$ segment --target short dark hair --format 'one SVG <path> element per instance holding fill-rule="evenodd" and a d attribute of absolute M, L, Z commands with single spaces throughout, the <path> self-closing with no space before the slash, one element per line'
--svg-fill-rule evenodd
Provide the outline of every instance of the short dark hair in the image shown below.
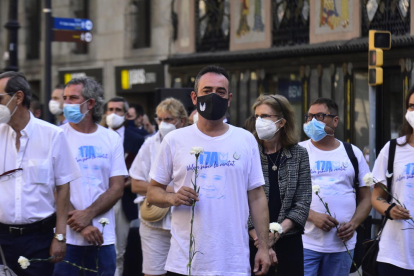
<path fill-rule="evenodd" d="M 54 89 L 65 89 L 66 86 L 63 84 L 60 84 L 56 85 Z"/>
<path fill-rule="evenodd" d="M 194 91 L 197 95 L 198 91 L 198 89 L 199 81 L 204 74 L 208 73 L 212 73 L 220 75 L 223 75 L 228 81 L 230 85 L 230 78 L 228 73 L 224 68 L 214 65 L 210 65 L 201 69 L 201 70 L 198 74 L 195 80 Z M 227 92 L 230 92 L 230 88 L 229 91 Z"/>
<path fill-rule="evenodd" d="M 143 116 L 144 114 L 144 110 L 142 106 L 138 104 L 131 104 L 130 107 L 135 109 L 137 116 L 138 117 Z"/>
<path fill-rule="evenodd" d="M 107 111 L 108 103 L 111 102 L 123 102 L 123 104 L 124 112 L 127 113 L 129 108 L 129 105 L 126 99 L 122 97 L 118 96 L 114 97 L 107 101 L 104 106 L 104 110 L 105 112 Z"/>
<path fill-rule="evenodd" d="M 32 97 L 32 92 L 29 84 L 24 75 L 19 72 L 9 71 L 1 74 L 0 75 L 0 79 L 6 78 L 10 78 L 7 82 L 5 89 L 5 92 L 9 94 L 14 95 L 17 91 L 21 91 L 24 93 L 23 106 L 25 106 L 29 109 L 30 108 L 30 104 Z"/>
<path fill-rule="evenodd" d="M 332 99 L 326 98 L 319 98 L 312 102 L 310 106 L 312 106 L 318 104 L 322 104 L 326 106 L 331 115 L 335 115 L 338 116 L 338 105 Z"/>

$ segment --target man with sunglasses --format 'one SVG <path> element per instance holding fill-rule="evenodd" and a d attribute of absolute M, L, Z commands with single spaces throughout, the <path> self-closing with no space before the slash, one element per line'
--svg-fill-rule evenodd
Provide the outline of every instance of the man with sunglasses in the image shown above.
<path fill-rule="evenodd" d="M 68 215 L 69 197 L 69 183 L 81 177 L 81 173 L 69 149 L 68 143 L 62 129 L 38 119 L 29 111 L 32 94 L 27 80 L 21 73 L 13 72 L 0 73 L 0 244 L 4 252 L 7 265 L 18 275 L 52 275 L 55 263 L 63 260 L 66 250 L 66 223 Z M 18 264 L 19 255 L 31 259 L 46 259 L 50 258 L 50 262 L 34 262 L 24 271 Z M 56 191 L 56 200 L 53 192 Z"/>
<path fill-rule="evenodd" d="M 335 130 L 339 124 L 338 107 L 333 100 L 325 98 L 319 98 L 311 104 L 308 112 L 305 116 L 304 132 L 310 139 L 299 144 L 307 149 L 309 156 L 312 184 L 321 186 L 319 194 L 328 205 L 330 210 L 334 217 L 328 215 L 324 206 L 317 195 L 313 194 L 308 220 L 305 227 L 305 232 L 303 236 L 305 276 L 325 275 L 348 276 L 352 261 L 343 243 L 344 241 L 353 255 L 356 241 L 355 230 L 367 217 L 371 209 L 370 196 L 370 189 L 364 185 L 363 176 L 370 171 L 360 149 L 352 145 L 353 150 L 358 166 L 359 175 L 355 176 L 355 170 L 345 147 L 349 145 L 335 138 Z M 359 182 L 357 195 L 359 204 L 356 206 L 354 187 L 354 178 Z"/>

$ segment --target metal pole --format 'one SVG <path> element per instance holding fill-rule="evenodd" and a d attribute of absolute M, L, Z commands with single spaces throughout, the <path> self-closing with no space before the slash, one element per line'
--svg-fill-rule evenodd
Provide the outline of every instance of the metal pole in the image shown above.
<path fill-rule="evenodd" d="M 376 158 L 376 105 L 377 91 L 376 86 L 369 86 L 369 151 L 369 158 L 370 170 L 372 171 Z M 379 218 L 381 217 L 377 211 L 373 208 L 372 208 L 370 213 L 372 218 Z M 372 227 L 371 230 L 371 237 L 375 237 L 376 233 L 376 227 Z"/>
<path fill-rule="evenodd" d="M 18 22 L 18 0 L 9 0 L 9 20 L 4 26 L 8 31 L 8 39 L 7 43 L 8 47 L 9 57 L 8 65 L 6 66 L 5 71 L 19 71 L 18 64 L 18 30 L 20 26 Z"/>
<path fill-rule="evenodd" d="M 45 0 L 45 6 L 43 10 L 45 22 L 45 27 L 44 32 L 45 32 L 44 55 L 44 70 L 43 74 L 44 90 L 44 95 L 43 99 L 45 104 L 44 109 L 45 118 L 48 118 L 48 121 L 54 123 L 54 116 L 50 112 L 48 108 L 48 104 L 51 98 L 51 73 L 52 51 L 51 47 L 52 37 L 52 19 L 51 0 Z"/>

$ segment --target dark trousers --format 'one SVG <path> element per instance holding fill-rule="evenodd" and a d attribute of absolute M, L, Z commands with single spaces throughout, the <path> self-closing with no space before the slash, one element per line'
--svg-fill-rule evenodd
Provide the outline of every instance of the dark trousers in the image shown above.
<path fill-rule="evenodd" d="M 408 270 L 395 266 L 391 264 L 386 263 L 378 262 L 378 275 L 381 276 L 390 276 L 394 275 L 403 276 L 413 276 L 414 274 L 414 270 Z"/>
<path fill-rule="evenodd" d="M 0 232 L 0 241 L 5 257 L 8 266 L 19 276 L 37 276 L 41 275 L 48 276 L 53 274 L 54 264 L 50 262 L 46 261 L 31 262 L 29 267 L 27 269 L 23 270 L 17 261 L 21 255 L 29 259 L 46 259 L 50 257 L 49 251 L 54 235 L 53 230 L 51 230 L 46 233 L 35 233 L 19 236 L 10 234 L 7 232 Z M 2 261 L 0 257 L 0 265 Z"/>
<path fill-rule="evenodd" d="M 302 236 L 298 234 L 299 235 L 286 236 L 277 241 L 276 245 L 274 247 L 278 261 L 278 265 L 270 267 L 268 273 L 265 275 L 272 276 L 304 276 L 304 264 Z M 254 245 L 254 241 L 250 239 L 250 261 L 252 272 L 251 276 L 256 274 L 253 273 L 254 264 L 254 260 L 258 249 Z"/>

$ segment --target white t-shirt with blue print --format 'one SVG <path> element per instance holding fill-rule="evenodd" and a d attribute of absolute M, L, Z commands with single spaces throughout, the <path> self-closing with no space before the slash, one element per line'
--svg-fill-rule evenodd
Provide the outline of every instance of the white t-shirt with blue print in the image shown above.
<path fill-rule="evenodd" d="M 309 140 L 298 143 L 307 149 L 309 156 L 312 185 L 320 185 L 320 195 L 329 208 L 332 215 L 341 224 L 348 222 L 352 219 L 356 210 L 356 199 L 354 189 L 354 181 L 355 171 L 343 145 L 339 140 L 340 146 L 334 150 L 328 151 L 324 151 L 317 148 L 312 144 L 311 140 Z M 318 252 L 329 253 L 342 252 L 347 250 L 337 235 L 337 230 L 333 227 L 328 233 L 318 228 L 311 222 L 307 221 L 305 227 L 305 233 L 303 236 L 303 244 L 304 248 Z M 358 161 L 359 167 L 359 183 L 360 187 L 365 186 L 363 179 L 364 175 L 369 172 L 369 168 L 360 149 L 354 146 L 352 146 L 355 155 Z M 320 213 L 326 213 L 326 210 L 318 197 L 312 192 L 311 210 Z M 351 250 L 355 248 L 356 238 L 356 232 L 353 237 L 347 242 L 348 249 Z"/>
<path fill-rule="evenodd" d="M 264 185 L 264 181 L 257 142 L 252 134 L 243 129 L 229 125 L 229 130 L 223 135 L 216 137 L 211 137 L 204 134 L 194 125 L 176 130 L 166 135 L 161 144 L 157 158 L 151 168 L 150 177 L 161 184 L 167 185 L 173 180 L 175 193 L 183 186 L 192 187 L 191 181 L 194 177 L 196 164 L 196 157 L 190 154 L 191 147 L 203 147 L 204 153 L 199 156 L 197 185 L 200 186 L 199 199 L 195 207 L 195 212 L 193 233 L 196 243 L 196 250 L 203 253 L 197 253 L 193 260 L 192 275 L 251 275 L 249 260 L 249 253 L 247 221 L 249 213 L 248 196 L 248 191 Z M 190 233 L 191 206 L 183 206 L 174 207 L 172 213 L 171 232 L 172 236 L 170 249 L 165 269 L 172 272 L 187 275 Z"/>
<path fill-rule="evenodd" d="M 405 269 L 414 270 L 414 229 L 404 230 L 401 229 L 413 228 L 409 223 L 403 220 L 388 220 L 381 235 L 379 251 L 377 261 L 391 264 Z M 397 145 L 395 154 L 393 179 L 392 188 L 392 193 L 401 203 L 405 204 L 411 215 L 414 215 L 414 148 L 408 144 L 401 147 Z M 388 165 L 389 147 L 389 141 L 381 151 L 375 163 L 373 170 L 374 177 L 380 182 L 386 185 L 386 174 Z M 406 140 L 405 136 L 397 139 L 397 144 L 403 144 Z"/>

